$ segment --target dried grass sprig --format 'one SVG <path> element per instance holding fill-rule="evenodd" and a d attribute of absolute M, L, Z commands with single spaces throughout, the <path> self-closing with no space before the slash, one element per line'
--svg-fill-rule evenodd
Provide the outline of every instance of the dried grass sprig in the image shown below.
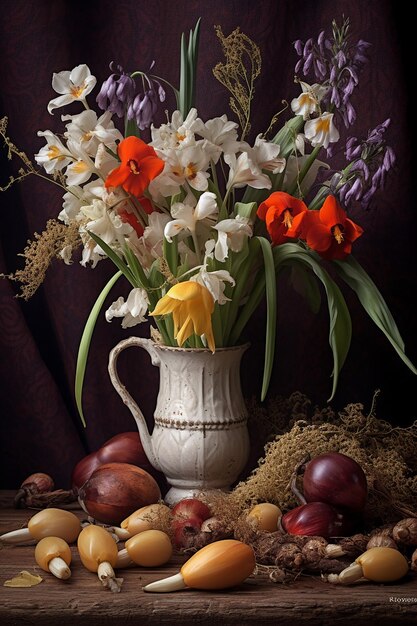
<path fill-rule="evenodd" d="M 0 277 L 9 279 L 20 283 L 21 293 L 17 295 L 27 300 L 34 294 L 45 278 L 46 272 L 51 263 L 54 258 L 63 259 L 62 250 L 66 249 L 66 257 L 70 258 L 74 250 L 78 248 L 81 244 L 79 232 L 79 225 L 76 221 L 71 222 L 67 225 L 50 218 L 46 224 L 46 228 L 41 234 L 35 233 L 33 240 L 29 240 L 24 252 L 19 255 L 25 258 L 25 266 L 14 273 L 9 275 L 0 274 Z"/>
<path fill-rule="evenodd" d="M 221 44 L 226 59 L 225 63 L 219 62 L 213 69 L 213 73 L 216 79 L 226 87 L 231 94 L 229 105 L 232 111 L 237 115 L 242 132 L 241 141 L 250 132 L 251 102 L 255 91 L 254 83 L 261 70 L 261 55 L 259 47 L 246 35 L 237 28 L 227 37 L 223 34 L 221 27 L 217 25 L 215 30 Z"/>

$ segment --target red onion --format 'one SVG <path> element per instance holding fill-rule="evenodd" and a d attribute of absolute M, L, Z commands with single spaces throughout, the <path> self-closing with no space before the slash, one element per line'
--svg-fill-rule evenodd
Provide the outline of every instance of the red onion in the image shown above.
<path fill-rule="evenodd" d="M 284 531 L 291 535 L 320 536 L 326 538 L 340 536 L 344 536 L 351 530 L 351 525 L 344 515 L 337 511 L 334 507 L 322 502 L 311 502 L 300 506 L 284 514 L 281 519 L 281 525 Z"/>
<path fill-rule="evenodd" d="M 308 462 L 303 476 L 303 489 L 306 502 L 321 502 L 360 513 L 366 504 L 367 494 L 367 486 L 366 477 L 360 465 L 353 459 L 343 454 L 334 452 L 320 455 Z"/>
<path fill-rule="evenodd" d="M 139 466 L 154 476 L 156 472 L 149 462 L 144 452 L 138 432 L 125 432 L 117 435 L 107 441 L 95 452 L 93 452 L 79 461 L 75 467 L 72 474 L 72 487 L 76 493 L 83 484 L 100 465 L 113 462 L 128 463 Z"/>
<path fill-rule="evenodd" d="M 201 530 L 202 520 L 201 518 L 195 516 L 187 518 L 174 518 L 172 525 L 174 540 L 174 545 L 179 549 L 185 549 L 191 547 L 193 548 L 195 536 L 199 534 Z"/>
<path fill-rule="evenodd" d="M 125 463 L 107 463 L 96 469 L 88 480 L 79 490 L 79 500 L 86 512 L 98 521 L 109 524 L 118 524 L 139 508 L 158 502 L 161 497 L 161 492 L 155 480 L 148 472 L 134 465 Z"/>
<path fill-rule="evenodd" d="M 209 518 L 212 514 L 208 506 L 197 498 L 185 498 L 177 503 L 173 508 L 172 511 L 174 518 L 180 518 L 184 519 L 193 518 L 200 518 L 200 525 L 204 520 Z"/>

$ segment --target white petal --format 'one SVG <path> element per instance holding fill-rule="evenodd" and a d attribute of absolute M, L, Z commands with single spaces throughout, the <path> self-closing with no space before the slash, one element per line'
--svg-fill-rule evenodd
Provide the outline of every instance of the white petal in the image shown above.
<path fill-rule="evenodd" d="M 60 94 L 65 94 L 69 92 L 70 88 L 70 71 L 62 71 L 58 73 L 53 73 L 52 82 L 52 86 L 55 91 Z"/>
<path fill-rule="evenodd" d="M 52 113 L 52 110 L 66 105 L 69 104 L 74 101 L 74 97 L 70 94 L 66 94 L 58 97 L 50 101 L 47 106 L 48 113 Z"/>
<path fill-rule="evenodd" d="M 201 220 L 215 213 L 218 211 L 216 195 L 211 192 L 206 192 L 201 195 L 194 213 L 194 218 L 197 220 Z"/>
<path fill-rule="evenodd" d="M 70 80 L 73 85 L 80 85 L 85 82 L 87 78 L 91 77 L 91 72 L 86 64 L 80 64 L 73 69 L 70 73 Z"/>

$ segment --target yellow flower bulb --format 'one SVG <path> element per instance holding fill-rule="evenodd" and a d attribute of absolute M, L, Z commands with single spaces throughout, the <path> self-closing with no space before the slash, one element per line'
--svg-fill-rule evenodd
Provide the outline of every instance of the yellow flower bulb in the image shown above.
<path fill-rule="evenodd" d="M 163 504 L 153 504 L 142 507 L 133 513 L 120 524 L 121 528 L 126 530 L 131 536 L 135 535 L 144 531 L 153 529 L 153 525 L 157 523 L 162 518 L 167 517 L 170 513 L 170 508 Z"/>
<path fill-rule="evenodd" d="M 406 575 L 409 569 L 407 560 L 398 550 L 388 547 L 375 547 L 368 550 L 355 560 L 362 568 L 364 577 L 375 582 L 392 582 L 400 579 Z"/>
<path fill-rule="evenodd" d="M 80 520 L 74 514 L 69 511 L 55 508 L 47 508 L 34 515 L 28 522 L 28 529 L 33 538 L 38 540 L 50 536 L 59 537 L 70 543 L 75 541 L 80 533 L 81 529 Z"/>
<path fill-rule="evenodd" d="M 125 548 L 133 562 L 143 567 L 155 567 L 167 563 L 172 555 L 172 544 L 167 534 L 159 530 L 145 530 L 129 539 L 125 544 Z"/>
<path fill-rule="evenodd" d="M 215 343 L 213 334 L 211 318 L 214 308 L 214 300 L 208 289 L 202 285 L 194 281 L 186 281 L 178 283 L 171 288 L 167 293 L 157 304 L 154 310 L 150 314 L 154 316 L 165 315 L 172 313 L 174 324 L 174 337 L 180 346 L 194 333 L 200 336 L 204 334 L 206 338 L 208 346 L 213 353 L 215 350 Z"/>
<path fill-rule="evenodd" d="M 251 575 L 255 567 L 255 558 L 253 550 L 250 546 L 239 541 L 230 539 L 215 542 L 206 546 L 193 555 L 181 568 L 181 573 L 187 586 L 194 588 L 206 590 L 230 588 L 241 583 Z"/>
<path fill-rule="evenodd" d="M 277 530 L 278 526 L 278 521 L 281 516 L 281 512 L 278 506 L 270 503 L 261 503 L 257 505 L 249 512 L 248 517 L 250 519 L 255 519 L 257 522 L 258 528 L 267 532 L 273 532 Z"/>
<path fill-rule="evenodd" d="M 72 556 L 71 551 L 66 541 L 58 537 L 53 537 L 49 536 L 40 540 L 36 546 L 35 551 L 35 559 L 37 563 L 43 570 L 51 572 L 55 576 L 60 579 L 66 580 L 71 576 L 71 572 L 68 566 L 70 565 Z"/>
<path fill-rule="evenodd" d="M 78 538 L 78 549 L 82 563 L 86 569 L 93 572 L 97 572 L 100 564 L 105 562 L 109 563 L 113 567 L 117 562 L 118 551 L 116 543 L 109 533 L 103 528 L 95 525 L 91 525 L 84 528 L 81 532 Z"/>

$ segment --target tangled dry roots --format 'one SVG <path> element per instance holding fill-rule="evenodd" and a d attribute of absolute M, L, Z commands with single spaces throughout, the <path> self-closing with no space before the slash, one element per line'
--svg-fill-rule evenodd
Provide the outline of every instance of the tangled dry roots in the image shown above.
<path fill-rule="evenodd" d="M 239 483 L 228 498 L 230 509 L 235 517 L 237 510 L 243 511 L 257 502 L 265 501 L 275 503 L 284 511 L 298 504 L 289 486 L 293 470 L 306 455 L 313 457 L 325 452 L 336 451 L 349 455 L 361 465 L 367 477 L 369 493 L 365 517 L 365 525 L 371 529 L 383 523 L 396 521 L 405 516 L 417 516 L 417 422 L 406 428 L 397 427 L 376 418 L 373 411 L 366 415 L 362 404 L 350 404 L 337 415 L 329 408 L 322 410 L 316 409 L 309 415 L 310 402 L 301 394 L 297 393 L 285 400 L 280 398 L 271 402 L 267 410 L 251 407 L 265 430 L 271 425 L 282 432 L 265 446 L 265 456 L 259 460 L 258 466 L 247 479 Z M 284 421 L 288 424 L 284 432 Z"/>

